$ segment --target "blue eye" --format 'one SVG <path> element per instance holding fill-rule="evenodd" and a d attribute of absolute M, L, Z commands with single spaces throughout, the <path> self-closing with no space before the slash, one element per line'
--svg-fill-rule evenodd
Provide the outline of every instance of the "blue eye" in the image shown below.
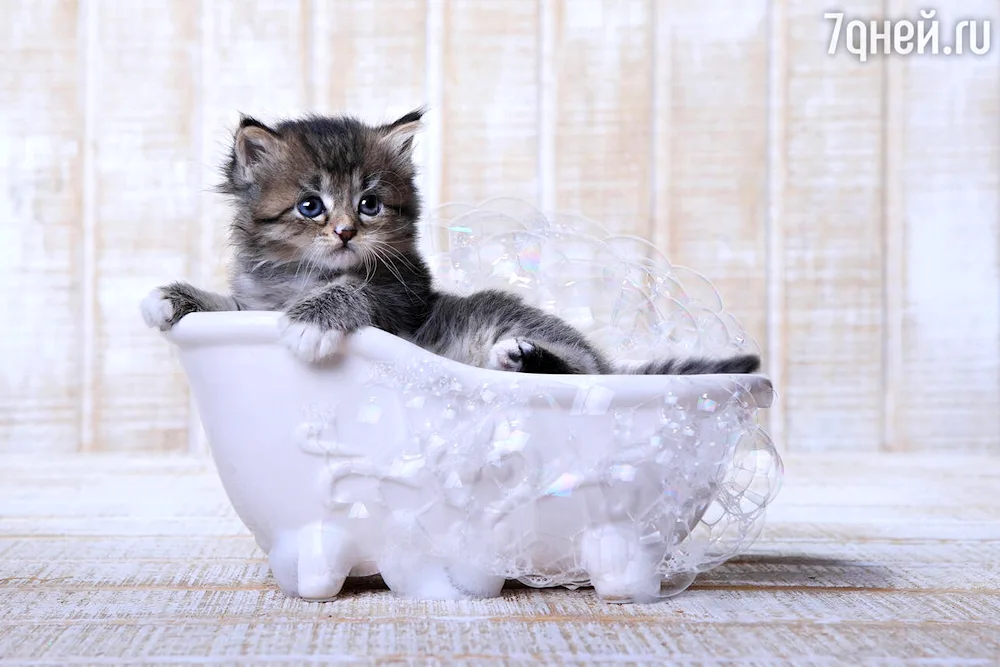
<path fill-rule="evenodd" d="M 371 194 L 365 194 L 360 200 L 358 206 L 358 212 L 363 215 L 368 216 L 374 216 L 381 212 L 383 206 L 381 201 L 378 196 Z"/>
<path fill-rule="evenodd" d="M 297 204 L 297 209 L 300 214 L 307 218 L 314 218 L 320 215 L 326 210 L 322 200 L 319 197 L 311 196 L 304 199 Z"/>

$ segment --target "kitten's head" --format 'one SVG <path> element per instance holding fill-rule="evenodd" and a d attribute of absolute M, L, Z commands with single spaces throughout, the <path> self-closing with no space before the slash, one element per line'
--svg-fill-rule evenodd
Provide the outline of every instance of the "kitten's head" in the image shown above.
<path fill-rule="evenodd" d="M 233 241 L 244 257 L 268 264 L 304 263 L 321 269 L 348 270 L 392 259 L 413 249 L 420 208 L 411 153 L 414 135 L 419 129 L 423 110 L 415 110 L 388 124 L 373 127 L 350 117 L 310 117 L 270 127 L 245 116 L 236 132 L 221 191 L 233 195 L 238 210 L 233 225 Z"/>

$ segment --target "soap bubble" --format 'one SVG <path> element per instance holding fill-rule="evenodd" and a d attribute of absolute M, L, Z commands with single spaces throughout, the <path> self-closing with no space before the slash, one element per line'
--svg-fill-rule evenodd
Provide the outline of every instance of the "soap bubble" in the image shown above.
<path fill-rule="evenodd" d="M 497 197 L 486 201 L 479 205 L 479 210 L 500 213 L 516 221 L 526 229 L 537 228 L 547 224 L 544 214 L 538 209 L 529 203 L 515 198 Z"/>
<path fill-rule="evenodd" d="M 673 265 L 653 243 L 634 235 L 612 234 L 597 222 L 565 212 L 546 216 L 529 203 L 509 198 L 496 198 L 476 207 L 450 203 L 432 212 L 424 234 L 435 241 L 429 260 L 438 288 L 462 294 L 491 287 L 519 293 L 526 302 L 569 321 L 615 358 L 632 360 L 673 355 L 729 356 L 740 353 L 759 353 L 759 346 L 724 306 L 717 290 L 704 275 L 688 267 Z"/>
<path fill-rule="evenodd" d="M 666 256 L 649 241 L 636 236 L 628 235 L 616 235 L 607 237 L 605 241 L 623 261 L 634 263 L 636 267 L 650 269 L 660 273 L 668 273 L 671 267 L 670 263 Z"/>
<path fill-rule="evenodd" d="M 495 234 L 483 240 L 479 247 L 479 263 L 481 280 L 478 289 L 503 289 L 523 294 L 532 294 L 538 288 L 537 281 L 541 266 L 543 238 L 530 232 L 520 231 L 509 231 Z"/>
<path fill-rule="evenodd" d="M 721 298 L 717 291 L 705 276 L 689 268 L 678 266 L 672 266 L 670 273 L 672 278 L 679 284 L 683 285 L 689 304 L 703 308 L 709 311 L 719 313 L 723 308 Z"/>

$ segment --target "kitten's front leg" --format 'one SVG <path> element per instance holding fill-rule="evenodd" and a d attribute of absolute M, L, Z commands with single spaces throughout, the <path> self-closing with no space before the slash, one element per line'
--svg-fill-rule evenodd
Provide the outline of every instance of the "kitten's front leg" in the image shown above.
<path fill-rule="evenodd" d="M 141 311 L 147 326 L 165 331 L 171 328 L 184 316 L 193 312 L 240 311 L 240 306 L 234 297 L 222 295 L 202 290 L 184 282 L 175 282 L 153 290 L 141 302 Z"/>
<path fill-rule="evenodd" d="M 298 358 L 308 363 L 318 362 L 334 354 L 345 336 L 372 323 L 373 301 L 370 295 L 366 294 L 360 282 L 346 280 L 320 288 L 292 304 L 280 322 L 282 343 Z"/>

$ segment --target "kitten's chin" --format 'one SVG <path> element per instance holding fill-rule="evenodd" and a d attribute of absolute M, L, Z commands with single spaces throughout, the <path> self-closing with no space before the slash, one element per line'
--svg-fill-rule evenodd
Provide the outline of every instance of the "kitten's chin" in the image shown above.
<path fill-rule="evenodd" d="M 321 264 L 328 269 L 338 271 L 345 271 L 362 265 L 362 259 L 358 251 L 348 246 L 334 248 L 326 251 L 315 263 Z"/>

